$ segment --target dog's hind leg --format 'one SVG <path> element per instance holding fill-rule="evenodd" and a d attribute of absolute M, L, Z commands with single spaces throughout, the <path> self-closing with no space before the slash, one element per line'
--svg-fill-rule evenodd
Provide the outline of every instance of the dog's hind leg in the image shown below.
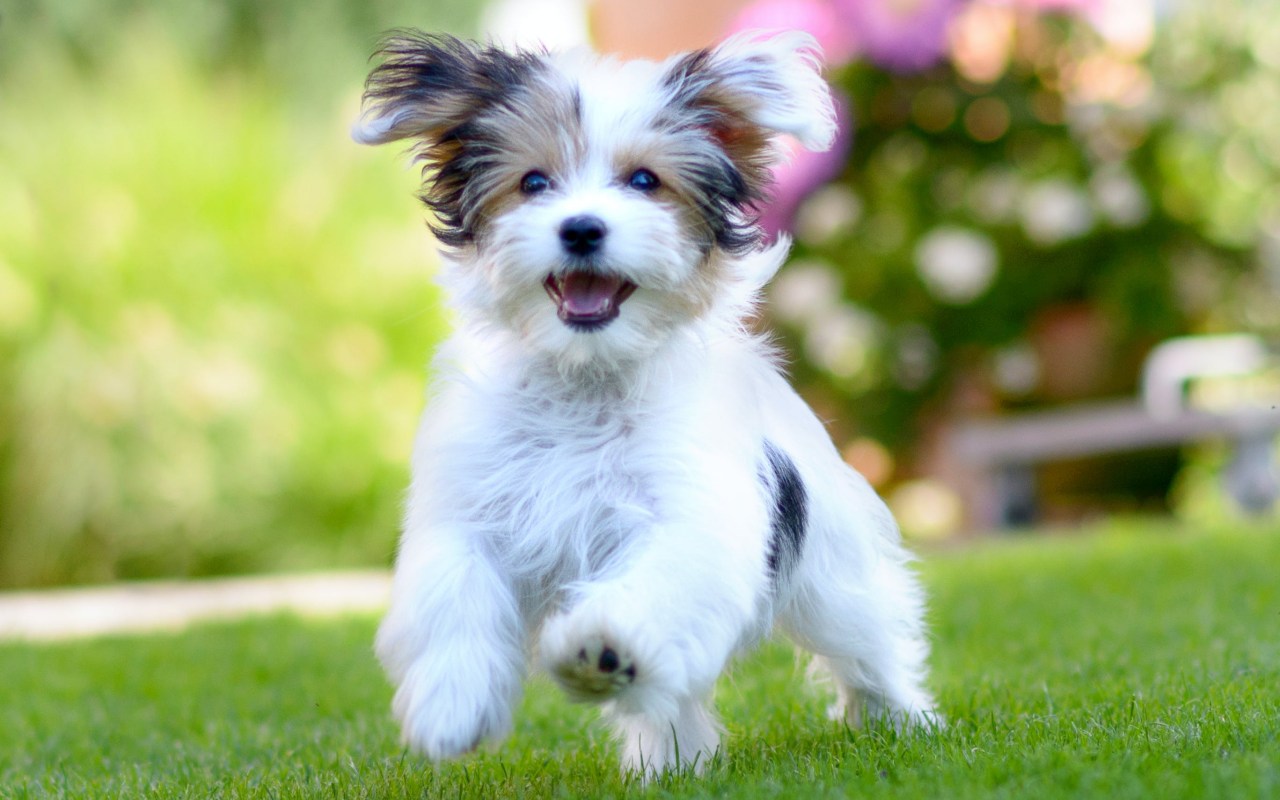
<path fill-rule="evenodd" d="M 928 648 L 923 623 L 923 596 L 902 550 L 888 539 L 857 548 L 852 541 L 823 541 L 820 535 L 810 539 L 803 565 L 794 574 L 791 594 L 778 619 L 779 625 L 796 643 L 815 654 L 816 666 L 829 672 L 836 684 L 837 700 L 831 715 L 858 726 L 864 708 L 869 717 L 888 717 L 896 725 L 937 724 L 932 698 L 924 686 Z"/>

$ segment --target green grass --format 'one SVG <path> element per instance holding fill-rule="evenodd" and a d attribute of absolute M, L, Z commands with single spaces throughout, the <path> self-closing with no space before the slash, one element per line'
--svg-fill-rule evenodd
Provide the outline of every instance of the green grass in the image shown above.
<path fill-rule="evenodd" d="M 790 649 L 774 644 L 737 666 L 720 686 L 719 701 L 729 732 L 726 751 L 702 778 L 667 777 L 648 791 L 655 797 L 1035 797 L 1265 798 L 1280 795 L 1280 530 L 1193 534 L 1151 523 L 1125 526 L 1088 536 L 1004 541 L 928 558 L 922 567 L 932 593 L 935 643 L 933 684 L 951 724 L 936 735 L 898 735 L 882 726 L 854 732 L 822 719 L 823 692 L 806 687 Z M 531 684 L 512 738 L 495 751 L 436 769 L 402 752 L 386 710 L 390 694 L 370 654 L 373 619 L 318 623 L 273 619 L 202 628 L 185 633 L 44 646 L 6 644 L 0 651 L 0 797 L 600 797 L 638 794 L 642 788 L 619 777 L 606 735 L 588 708 L 570 705 L 545 682 Z"/>

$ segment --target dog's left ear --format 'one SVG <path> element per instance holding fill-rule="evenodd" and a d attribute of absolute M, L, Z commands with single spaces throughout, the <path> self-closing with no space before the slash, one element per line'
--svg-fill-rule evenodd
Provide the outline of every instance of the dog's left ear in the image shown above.
<path fill-rule="evenodd" d="M 823 151 L 831 147 L 837 131 L 835 111 L 828 86 L 821 75 L 821 49 L 814 38 L 801 30 L 776 33 L 750 31 L 733 36 L 715 48 L 690 52 L 676 59 L 667 70 L 666 83 L 672 92 L 673 101 L 700 114 L 704 126 L 729 149 L 751 142 L 764 143 L 778 134 L 791 134 L 808 150 Z"/>

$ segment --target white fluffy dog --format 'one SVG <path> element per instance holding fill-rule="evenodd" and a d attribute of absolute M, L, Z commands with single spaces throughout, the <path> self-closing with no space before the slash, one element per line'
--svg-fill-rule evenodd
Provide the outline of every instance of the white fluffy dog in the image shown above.
<path fill-rule="evenodd" d="M 776 624 L 832 674 L 839 694 L 834 713 L 855 724 L 862 709 L 908 724 L 932 719 L 932 700 L 922 685 L 927 653 L 920 592 L 889 512 L 864 480 L 842 462 L 821 423 L 783 379 L 769 346 L 744 328 L 758 293 L 786 256 L 786 241 L 765 248 L 750 211 L 765 193 L 782 133 L 815 150 L 829 146 L 834 134 L 833 108 L 813 39 L 801 33 L 745 35 L 659 63 L 501 50 L 448 37 L 401 31 L 384 41 L 353 134 L 363 144 L 410 138 L 424 167 L 424 200 L 435 213 L 434 231 L 445 246 L 443 279 L 457 312 L 459 328 L 436 358 L 431 397 L 418 436 L 391 608 L 377 635 L 376 652 L 397 688 L 393 706 L 408 745 L 435 760 L 458 756 L 508 732 L 530 655 L 575 698 L 601 703 L 622 743 L 624 767 L 647 774 L 704 763 L 718 750 L 718 724 L 708 704 L 717 678 L 734 654 L 760 640 Z"/>

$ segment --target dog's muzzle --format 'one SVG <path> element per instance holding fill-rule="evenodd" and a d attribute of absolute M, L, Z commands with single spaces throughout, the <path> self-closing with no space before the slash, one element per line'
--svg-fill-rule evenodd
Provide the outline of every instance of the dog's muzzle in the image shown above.
<path fill-rule="evenodd" d="M 619 276 L 609 274 L 589 267 L 603 248 L 608 228 L 600 218 L 588 213 L 567 218 L 561 223 L 559 234 L 562 247 L 572 263 L 580 266 L 559 274 L 553 273 L 546 278 L 544 285 L 549 295 L 557 305 L 558 315 L 562 322 L 577 330 L 584 331 L 598 330 L 618 317 L 621 305 L 637 288 L 635 284 Z"/>

